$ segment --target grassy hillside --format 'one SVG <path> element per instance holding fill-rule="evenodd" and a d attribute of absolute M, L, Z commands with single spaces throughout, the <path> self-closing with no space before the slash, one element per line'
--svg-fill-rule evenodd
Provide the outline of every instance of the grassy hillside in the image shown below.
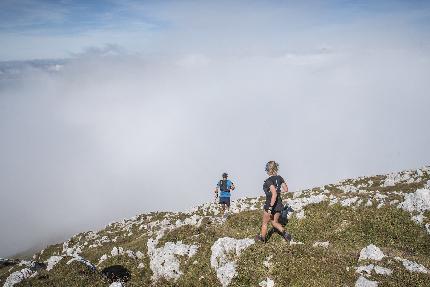
<path fill-rule="evenodd" d="M 266 244 L 253 241 L 260 228 L 263 198 L 243 198 L 233 202 L 231 215 L 226 219 L 222 218 L 217 204 L 208 203 L 186 212 L 144 214 L 106 226 L 103 230 L 77 234 L 64 243 L 53 245 L 34 255 L 33 261 L 47 263 L 47 268 L 34 269 L 34 262 L 24 261 L 20 264 L 0 268 L 0 286 L 9 286 L 13 276 L 20 282 L 12 286 L 110 286 L 111 282 L 99 273 L 103 268 L 114 265 L 122 265 L 130 271 L 132 277 L 123 286 L 313 286 L 379 286 L 430 286 L 430 168 L 425 168 L 384 175 L 372 176 L 346 180 L 333 184 L 282 195 L 285 200 L 295 211 L 291 214 L 287 229 L 293 236 L 293 241 L 288 243 L 275 233 Z"/>

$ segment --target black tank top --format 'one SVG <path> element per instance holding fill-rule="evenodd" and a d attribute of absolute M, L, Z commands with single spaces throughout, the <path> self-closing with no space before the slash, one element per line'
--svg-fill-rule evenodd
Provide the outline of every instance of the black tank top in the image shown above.
<path fill-rule="evenodd" d="M 271 176 L 265 180 L 264 184 L 263 185 L 263 189 L 267 199 L 269 197 L 271 198 L 270 186 L 273 185 L 274 185 L 277 191 L 277 199 L 280 199 L 281 187 L 282 183 L 284 183 L 285 182 L 283 178 L 281 176 L 277 175 L 273 176 Z"/>

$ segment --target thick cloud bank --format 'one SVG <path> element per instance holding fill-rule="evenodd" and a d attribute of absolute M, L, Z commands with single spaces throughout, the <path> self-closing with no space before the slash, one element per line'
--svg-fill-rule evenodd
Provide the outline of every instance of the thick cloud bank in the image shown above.
<path fill-rule="evenodd" d="M 280 163 L 281 173 L 288 181 L 292 190 L 331 182 L 341 178 L 418 167 L 428 163 L 430 142 L 428 109 L 430 105 L 429 90 L 430 55 L 410 33 L 410 27 L 397 24 L 398 34 L 385 33 L 380 22 L 370 30 L 372 22 L 302 29 L 303 34 L 282 34 L 283 21 L 268 21 L 281 16 L 265 12 L 268 23 L 253 31 L 237 26 L 232 31 L 201 19 L 203 27 L 212 27 L 213 38 L 208 38 L 212 46 L 203 44 L 206 36 L 198 28 L 187 37 L 187 29 L 179 25 L 160 37 L 160 43 L 171 41 L 171 48 L 164 46 L 155 54 L 128 54 L 114 49 L 94 50 L 54 65 L 52 69 L 21 69 L 10 77 L 10 67 L 1 73 L 0 98 L 0 189 L 1 195 L 0 222 L 0 256 L 6 256 L 40 242 L 86 229 L 99 227 L 111 220 L 153 210 L 181 210 L 212 199 L 211 191 L 221 173 L 227 170 L 238 187 L 233 197 L 260 194 L 266 161 L 274 159 Z M 288 49 L 286 38 L 300 43 Z M 240 34 L 244 36 L 245 42 L 229 40 Z M 217 47 L 213 41 L 217 37 L 226 40 Z M 274 36 L 282 38 L 283 44 L 278 47 Z M 264 34 L 272 26 L 274 35 Z M 251 48 L 251 40 L 260 43 Z"/>

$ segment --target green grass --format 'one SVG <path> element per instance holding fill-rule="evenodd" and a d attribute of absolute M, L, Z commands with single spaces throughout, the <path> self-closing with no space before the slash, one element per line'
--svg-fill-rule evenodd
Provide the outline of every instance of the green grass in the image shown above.
<path fill-rule="evenodd" d="M 393 270 L 394 274 L 389 277 L 373 274 L 371 279 L 381 282 L 385 286 L 426 286 L 429 275 L 407 272 L 400 262 L 389 259 L 398 256 L 416 261 L 426 266 L 430 266 L 430 237 L 423 228 L 411 221 L 408 213 L 394 207 L 386 206 L 379 209 L 362 207 L 355 209 L 343 207 L 337 204 L 329 206 L 327 202 L 306 207 L 306 218 L 299 220 L 292 218 L 287 228 L 296 240 L 305 244 L 289 246 L 280 236 L 274 234 L 267 244 L 255 244 L 243 251 L 237 263 L 238 276 L 233 279 L 231 286 L 256 286 L 268 277 L 274 280 L 277 286 L 341 286 L 345 284 L 353 286 L 358 277 L 354 268 L 371 262 L 358 262 L 359 253 L 362 248 L 370 244 L 380 247 L 388 257 L 380 264 Z M 210 266 L 211 245 L 220 237 L 249 238 L 258 233 L 261 222 L 261 211 L 247 211 L 230 216 L 222 226 L 216 225 L 207 218 L 200 227 L 184 226 L 167 232 L 159 243 L 159 247 L 170 241 L 199 245 L 198 253 L 192 258 L 181 258 L 181 270 L 184 274 L 175 283 L 161 278 L 157 285 L 162 286 L 220 286 L 215 272 Z M 67 286 L 108 286 L 106 281 L 98 274 L 90 272 L 81 264 L 76 262 L 66 267 L 64 258 L 51 272 L 42 271 L 34 278 L 26 280 L 17 286 L 61 286 L 62 282 L 72 282 Z M 99 266 L 99 270 L 108 266 L 118 264 L 123 265 L 131 271 L 132 277 L 127 286 L 150 286 L 152 273 L 149 267 L 149 260 L 147 256 L 141 261 L 123 255 L 107 259 Z M 102 254 L 109 254 L 113 246 L 120 246 L 127 250 L 147 252 L 147 237 L 143 237 L 119 244 L 110 243 L 102 247 L 86 250 L 82 255 L 96 264 Z M 331 245 L 326 249 L 311 246 L 316 241 L 329 241 Z M 269 255 L 273 255 L 270 268 L 263 267 L 263 262 Z M 136 268 L 139 262 L 144 262 L 144 269 Z M 54 246 L 51 251 L 57 250 L 58 246 Z"/>
<path fill-rule="evenodd" d="M 355 271 L 356 267 L 376 262 L 358 261 L 360 250 L 370 244 L 378 245 L 387 257 L 377 264 L 394 270 L 392 276 L 383 276 L 372 273 L 370 280 L 381 282 L 379 286 L 430 286 L 429 274 L 411 273 L 404 268 L 402 263 L 392 259 L 396 256 L 415 261 L 430 269 L 430 236 L 423 227 L 413 222 L 410 214 L 396 207 L 386 204 L 380 209 L 376 209 L 377 201 L 373 200 L 374 206 L 364 207 L 369 195 L 356 193 L 346 194 L 334 185 L 325 185 L 326 189 L 336 196 L 357 196 L 365 201 L 357 208 L 343 207 L 339 204 L 330 205 L 326 202 L 310 205 L 305 208 L 305 219 L 297 220 L 294 215 L 286 227 L 296 241 L 303 242 L 303 245 L 289 245 L 279 235 L 274 234 L 266 244 L 257 243 L 244 250 L 237 260 L 237 277 L 233 278 L 230 286 L 256 286 L 268 277 L 275 281 L 276 286 L 353 286 L 359 276 Z M 147 242 L 149 238 L 145 229 L 139 230 L 140 224 L 134 224 L 131 228 L 133 235 L 127 236 L 128 232 L 121 229 L 121 224 L 113 224 L 98 233 L 100 237 L 105 235 L 112 239 L 118 235 L 117 242 L 104 243 L 102 247 L 84 248 L 81 255 L 96 265 L 103 254 L 109 255 L 113 247 L 121 247 L 125 250 L 140 251 L 146 255 L 142 260 L 130 258 L 127 254 L 109 258 L 98 266 L 99 271 L 108 266 L 119 264 L 130 270 L 132 277 L 126 286 L 220 286 L 216 273 L 210 266 L 211 248 L 215 241 L 221 237 L 244 238 L 252 238 L 260 232 L 262 210 L 253 210 L 230 215 L 222 225 L 217 224 L 210 216 L 204 217 L 200 226 L 184 226 L 165 232 L 163 237 L 159 240 L 157 247 L 162 247 L 167 242 L 181 242 L 198 246 L 198 252 L 192 257 L 178 257 L 183 275 L 176 281 L 161 279 L 157 282 L 151 282 L 152 273 L 147 252 Z M 110 286 L 108 282 L 97 272 L 91 272 L 83 265 L 77 262 L 65 265 L 70 258 L 65 258 L 50 271 L 39 271 L 38 275 L 15 286 Z M 412 192 L 423 187 L 430 176 L 426 171 L 420 182 L 389 187 L 380 187 L 386 177 L 382 175 L 354 180 L 345 180 L 343 184 L 360 185 L 373 181 L 372 186 L 360 188 L 369 191 L 377 191 L 388 196 L 385 201 L 402 200 L 402 196 L 391 194 L 395 191 Z M 181 213 L 154 212 L 147 215 L 141 215 L 136 218 L 145 224 L 168 217 L 171 222 L 187 218 L 189 214 Z M 62 244 L 48 246 L 42 254 L 38 254 L 38 260 L 43 261 L 62 252 Z M 9 271 L 10 267 L 0 268 L 0 287 L 9 274 L 24 267 L 15 266 Z M 77 243 L 84 244 L 87 233 L 81 233 L 71 239 L 70 246 Z M 317 241 L 330 241 L 329 248 L 311 246 Z M 322 191 L 318 187 L 304 191 L 303 196 Z M 264 260 L 272 254 L 271 264 L 269 268 L 263 265 Z M 430 212 L 426 211 L 424 223 L 430 222 Z M 137 268 L 139 263 L 144 263 L 144 268 Z M 196 214 L 203 215 L 203 211 L 199 209 Z M 291 198 L 293 194 L 289 194 L 283 198 Z M 261 196 L 258 205 L 262 202 Z"/>
<path fill-rule="evenodd" d="M 74 287 L 88 286 L 101 287 L 109 286 L 108 282 L 104 279 L 100 273 L 90 271 L 87 267 L 80 263 L 75 261 L 68 265 L 66 263 L 70 258 L 61 260 L 50 272 L 43 270 L 38 272 L 38 274 L 33 278 L 25 280 L 18 284 L 13 286 L 20 287 L 24 287 L 43 286 L 65 286 L 65 282 L 67 282 L 67 286 Z"/>
<path fill-rule="evenodd" d="M 410 215 L 398 209 L 391 207 L 378 209 L 374 208 L 363 208 L 354 210 L 336 205 L 329 207 L 326 203 L 312 206 L 306 210 L 306 218 L 300 221 L 291 220 L 288 229 L 296 239 L 306 244 L 289 246 L 279 236 L 266 244 L 258 244 L 251 247 L 244 252 L 240 258 L 238 270 L 239 276 L 234 279 L 232 286 L 255 286 L 267 277 L 273 280 L 281 286 L 331 286 L 354 285 L 358 277 L 354 268 L 359 265 L 358 259 L 360 250 L 369 244 L 374 244 L 382 248 L 386 255 L 403 257 L 418 261 L 426 266 L 430 266 L 430 237 L 423 229 L 410 220 Z M 389 277 L 375 276 L 376 280 L 382 282 L 388 286 L 424 286 L 428 279 L 428 275 L 415 273 L 411 274 L 404 269 L 401 263 L 395 262 L 395 275 Z M 329 249 L 313 248 L 312 244 L 316 241 L 330 241 Z M 263 266 L 263 262 L 268 255 L 273 255 L 273 267 L 269 270 Z"/>

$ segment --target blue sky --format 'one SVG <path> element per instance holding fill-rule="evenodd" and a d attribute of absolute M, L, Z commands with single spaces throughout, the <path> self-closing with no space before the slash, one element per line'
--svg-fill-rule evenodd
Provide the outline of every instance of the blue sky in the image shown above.
<path fill-rule="evenodd" d="M 67 34 L 77 34 L 92 29 L 110 28 L 130 24 L 154 24 L 156 20 L 150 20 L 147 15 L 141 11 L 133 11 L 131 3 L 128 6 L 126 1 L 36 1 L 32 0 L 28 1 L 2 1 L 1 8 L 1 27 L 3 31 L 12 32 Z"/>
<path fill-rule="evenodd" d="M 121 1 L 44 1 L 24 0 L 22 1 L 1 1 L 0 6 L 0 37 L 4 39 L 5 45 L 2 49 L 0 56 L 2 60 L 41 58 L 47 58 L 51 57 L 58 58 L 67 57 L 74 53 L 78 53 L 89 47 L 100 47 L 106 45 L 118 45 L 126 48 L 130 47 L 135 50 L 145 49 L 145 41 L 155 31 L 161 29 L 166 25 L 162 21 L 152 17 L 146 10 L 146 6 L 151 5 Z"/>
<path fill-rule="evenodd" d="M 190 41 L 190 45 L 197 44 L 196 49 L 206 53 L 206 48 L 195 42 L 205 41 L 222 46 L 228 52 L 230 46 L 241 45 L 247 46 L 261 35 L 263 41 L 277 43 L 279 49 L 288 50 L 298 48 L 290 43 L 302 34 L 308 38 L 313 38 L 319 29 L 327 29 L 364 23 L 376 23 L 375 29 L 384 29 L 378 23 L 388 24 L 387 29 L 396 28 L 392 23 L 405 27 L 418 37 L 429 36 L 430 10 L 429 1 L 308 1 L 304 2 L 266 1 L 118 1 L 64 1 L 6 0 L 0 2 L 0 36 L 2 43 L 0 50 L 0 60 L 18 60 L 48 58 L 64 58 L 83 51 L 87 48 L 111 45 L 119 46 L 133 53 L 149 53 L 161 51 L 167 52 L 166 46 L 176 45 L 180 41 Z M 243 43 L 238 43 L 234 38 L 243 38 Z M 309 49 L 315 48 L 308 43 L 303 44 Z M 260 43 L 264 53 L 266 48 Z"/>

